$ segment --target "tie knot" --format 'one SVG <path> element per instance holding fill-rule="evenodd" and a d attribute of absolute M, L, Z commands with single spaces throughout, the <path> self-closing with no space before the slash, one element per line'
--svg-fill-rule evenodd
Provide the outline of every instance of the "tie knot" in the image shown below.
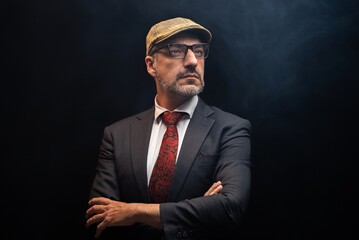
<path fill-rule="evenodd" d="M 169 112 L 167 111 L 163 113 L 162 118 L 163 122 L 167 125 L 177 125 L 177 124 L 181 119 L 183 117 L 184 113 L 178 112 Z"/>

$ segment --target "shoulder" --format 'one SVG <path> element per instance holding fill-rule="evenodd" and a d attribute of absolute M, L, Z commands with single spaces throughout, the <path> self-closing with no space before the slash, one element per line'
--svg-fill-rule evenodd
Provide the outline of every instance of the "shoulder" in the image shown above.
<path fill-rule="evenodd" d="M 149 110 L 148 108 L 147 110 L 142 112 L 125 118 L 115 122 L 105 127 L 105 131 L 114 132 L 118 131 L 119 130 L 128 130 L 132 124 L 133 124 L 140 121 L 147 120 L 153 120 L 154 109 L 152 106 Z"/>
<path fill-rule="evenodd" d="M 196 110 L 203 114 L 205 116 L 211 119 L 215 120 L 216 124 L 223 126 L 232 126 L 234 125 L 241 126 L 245 127 L 249 129 L 251 128 L 251 124 L 250 121 L 242 117 L 236 115 L 232 113 L 224 111 L 221 109 L 217 107 L 208 105 L 201 100 L 199 102 Z"/>
<path fill-rule="evenodd" d="M 220 119 L 227 121 L 235 123 L 242 122 L 248 122 L 250 121 L 244 118 L 229 112 L 227 112 L 217 107 L 213 106 L 209 106 L 213 111 L 213 115 L 210 117 L 216 118 L 216 120 L 222 120 Z"/>
<path fill-rule="evenodd" d="M 228 125 L 226 124 L 233 125 L 238 125 L 245 126 L 249 128 L 251 127 L 251 124 L 249 120 L 231 113 L 224 111 L 216 107 L 212 106 L 210 106 L 214 113 L 211 117 L 213 118 L 220 123 L 223 124 Z"/>

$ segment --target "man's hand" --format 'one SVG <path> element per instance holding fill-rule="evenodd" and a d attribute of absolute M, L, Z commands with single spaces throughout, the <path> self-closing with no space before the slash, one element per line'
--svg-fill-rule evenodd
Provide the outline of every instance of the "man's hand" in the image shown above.
<path fill-rule="evenodd" d="M 86 223 L 86 228 L 96 223 L 99 223 L 97 227 L 95 237 L 98 238 L 101 234 L 104 229 L 108 227 L 115 226 L 128 226 L 132 225 L 137 222 L 141 222 L 158 228 L 163 228 L 160 217 L 160 211 L 159 204 L 128 203 L 117 201 L 102 197 L 94 198 L 89 201 L 90 208 L 86 211 L 86 219 L 88 219 Z M 218 181 L 212 185 L 210 189 L 203 196 L 209 196 L 217 193 L 223 188 L 220 181 Z"/>
<path fill-rule="evenodd" d="M 136 208 L 135 204 L 130 204 L 122 202 L 116 201 L 111 200 L 107 198 L 100 197 L 98 198 L 94 198 L 89 201 L 89 205 L 91 206 L 87 211 L 85 217 L 88 219 L 86 223 L 86 228 L 93 224 L 98 223 L 95 238 L 99 237 L 104 229 L 111 226 L 129 226 L 134 224 L 136 219 Z"/>
<path fill-rule="evenodd" d="M 221 181 L 217 181 L 219 182 L 214 183 L 211 187 L 204 195 L 205 196 L 209 196 L 215 194 L 216 194 L 222 190 L 223 186 L 221 185 Z"/>

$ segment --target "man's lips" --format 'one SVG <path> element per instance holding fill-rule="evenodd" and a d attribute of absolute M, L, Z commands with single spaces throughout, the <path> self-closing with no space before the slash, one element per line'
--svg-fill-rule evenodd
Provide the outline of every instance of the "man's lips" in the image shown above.
<path fill-rule="evenodd" d="M 199 76 L 196 74 L 186 74 L 180 77 L 183 78 L 195 78 L 199 79 Z"/>

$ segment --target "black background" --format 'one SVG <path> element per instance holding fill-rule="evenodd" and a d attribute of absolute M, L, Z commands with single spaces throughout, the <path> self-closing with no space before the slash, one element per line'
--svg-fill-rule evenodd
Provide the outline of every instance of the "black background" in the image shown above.
<path fill-rule="evenodd" d="M 84 215 L 97 160 L 98 151 L 104 127 L 113 122 L 152 107 L 156 86 L 145 70 L 145 36 L 152 25 L 164 19 L 180 16 L 191 18 L 208 28 L 213 34 L 210 55 L 206 62 L 206 87 L 201 96 L 207 103 L 249 119 L 253 128 L 253 179 L 251 201 L 243 228 L 242 239 L 319 239 L 355 239 L 358 221 L 354 216 L 354 194 L 357 190 L 354 174 L 355 147 L 358 143 L 356 114 L 358 108 L 355 100 L 358 71 L 359 30 L 357 1 L 270 0 L 224 1 L 215 0 L 185 1 L 145 1 L 93 0 L 29 1 L 12 0 L 1 2 L 2 35 L 1 108 L 2 117 L 1 198 L 1 239 L 22 239 L 26 237 L 37 239 L 82 239 L 86 236 Z"/>

